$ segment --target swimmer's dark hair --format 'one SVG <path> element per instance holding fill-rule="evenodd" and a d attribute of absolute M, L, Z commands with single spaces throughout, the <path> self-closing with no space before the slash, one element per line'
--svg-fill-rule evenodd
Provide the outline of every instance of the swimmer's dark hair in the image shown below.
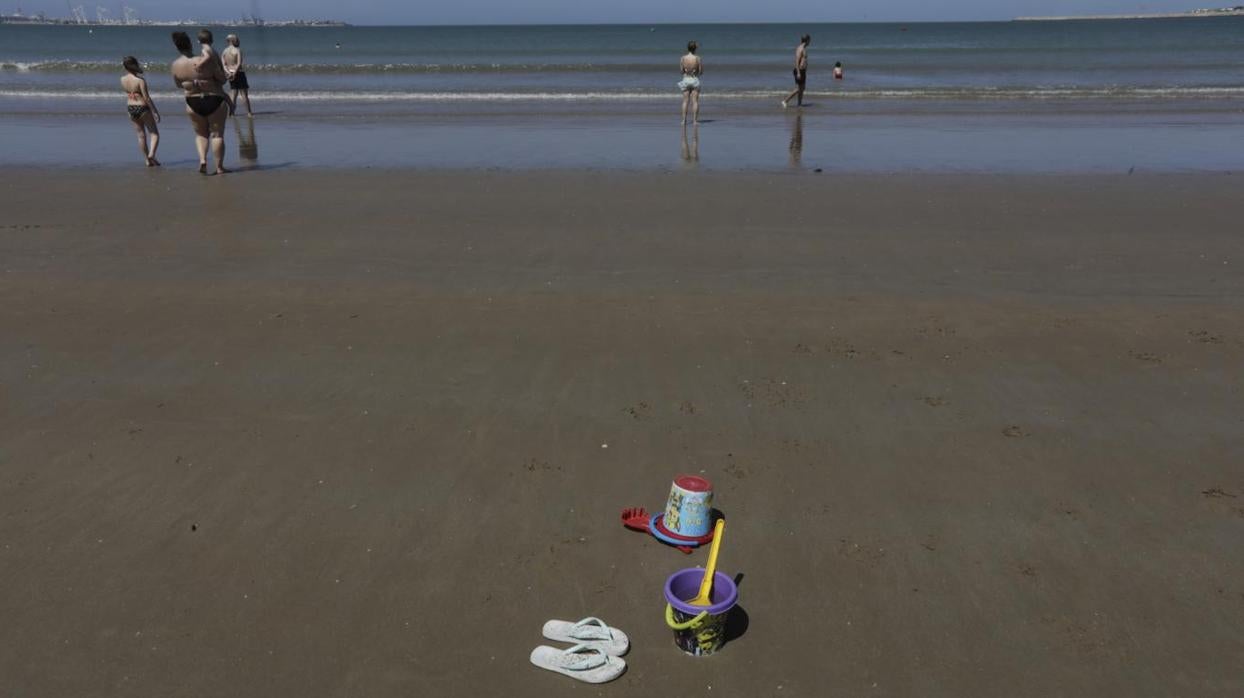
<path fill-rule="evenodd" d="M 804 45 L 810 44 L 811 40 L 811 34 L 804 34 L 801 38 L 801 43 L 806 44 Z"/>
<path fill-rule="evenodd" d="M 211 45 L 214 40 L 212 32 L 206 29 L 201 29 L 197 35 L 198 41 L 202 44 Z"/>
<path fill-rule="evenodd" d="M 693 40 L 688 42 L 687 47 L 688 51 L 693 54 L 697 51 L 698 47 L 697 42 Z"/>
<path fill-rule="evenodd" d="M 124 56 L 122 63 L 123 66 L 129 73 L 140 74 L 144 72 L 138 60 L 133 56 Z"/>
<path fill-rule="evenodd" d="M 191 56 L 193 51 L 192 43 L 187 33 L 182 31 L 176 31 L 171 34 L 172 40 L 177 49 L 185 56 Z"/>

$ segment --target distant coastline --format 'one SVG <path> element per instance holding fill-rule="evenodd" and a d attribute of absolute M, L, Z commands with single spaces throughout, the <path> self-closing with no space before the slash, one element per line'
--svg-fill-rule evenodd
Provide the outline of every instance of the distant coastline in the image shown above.
<path fill-rule="evenodd" d="M 1166 19 L 1244 16 L 1244 6 L 1234 6 L 1236 7 L 1209 9 L 1200 9 L 1182 12 L 1154 13 L 1119 15 L 1048 16 L 1042 17 L 1018 17 L 1014 21 L 1034 22 L 1039 21 L 1112 20 L 1139 19 Z"/>
<path fill-rule="evenodd" d="M 175 20 L 144 20 L 136 19 L 120 20 L 73 18 L 55 18 L 38 15 L 32 16 L 16 14 L 17 15 L 0 15 L 0 25 L 69 26 L 102 27 L 125 26 L 145 26 L 168 27 L 197 26 L 236 27 L 350 27 L 349 23 L 333 20 L 304 19 L 282 20 L 263 20 L 256 18 L 245 18 L 238 20 L 203 20 L 197 19 Z"/>

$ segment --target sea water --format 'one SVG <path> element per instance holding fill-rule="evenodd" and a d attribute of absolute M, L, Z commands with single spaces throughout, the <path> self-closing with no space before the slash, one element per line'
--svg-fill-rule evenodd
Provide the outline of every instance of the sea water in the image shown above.
<path fill-rule="evenodd" d="M 299 156 L 308 164 L 611 166 L 643 167 L 702 161 L 711 166 L 774 167 L 813 160 L 822 167 L 965 169 L 1089 169 L 1132 165 L 1227 169 L 1241 165 L 1239 129 L 1244 119 L 1244 17 L 1048 22 L 833 24 L 433 27 L 215 28 L 218 51 L 231 31 L 240 36 L 257 110 L 257 135 L 279 145 L 349 127 L 356 147 Z M 145 64 L 153 94 L 167 116 L 185 120 L 166 65 L 175 57 L 167 26 L 0 26 L 0 133 L 17 137 L 6 159 L 16 162 L 73 160 L 77 141 L 48 143 L 37 134 L 85 128 L 76 138 L 95 138 L 95 128 L 117 129 L 124 102 L 118 83 L 121 56 L 134 54 Z M 683 145 L 681 133 L 668 131 L 679 115 L 678 62 L 688 40 L 697 40 L 704 63 L 702 128 Z M 798 36 L 812 34 L 807 106 L 799 118 L 781 110 L 778 101 L 793 88 L 790 69 Z M 832 80 L 834 62 L 844 64 L 846 80 Z M 528 149 L 510 142 L 514 137 L 538 144 Z"/>

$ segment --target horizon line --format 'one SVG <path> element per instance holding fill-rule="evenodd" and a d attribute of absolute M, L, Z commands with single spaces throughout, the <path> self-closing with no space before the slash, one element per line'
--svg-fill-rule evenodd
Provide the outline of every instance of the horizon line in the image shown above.
<path fill-rule="evenodd" d="M 462 23 L 453 22 L 393 23 L 352 22 L 329 18 L 281 18 L 261 19 L 254 27 L 261 27 L 270 22 L 276 24 L 325 22 L 337 25 L 301 27 L 311 29 L 329 29 L 345 27 L 366 27 L 419 28 L 423 27 L 468 28 L 564 26 L 569 27 L 629 26 L 642 27 L 706 26 L 791 25 L 920 24 L 1003 23 L 1015 22 L 1019 17 L 1000 19 L 972 19 L 854 20 L 850 21 L 836 20 L 724 21 L 670 21 L 654 22 L 632 21 L 613 22 L 607 21 L 494 22 Z M 247 18 L 188 18 L 166 19 L 146 18 L 133 24 L 88 22 L 80 25 L 68 21 L 65 25 L 5 24 L 9 26 L 92 26 L 118 27 L 150 26 L 173 22 L 208 25 L 229 24 L 248 21 Z M 48 16 L 49 20 L 68 20 L 64 18 Z"/>
<path fill-rule="evenodd" d="M 515 22 L 493 23 L 437 23 L 415 24 L 347 23 L 354 27 L 503 27 L 526 26 L 625 26 L 648 27 L 692 26 L 713 25 L 717 26 L 730 25 L 736 26 L 751 25 L 783 25 L 832 24 L 839 25 L 862 24 L 930 24 L 953 23 L 1003 23 L 1016 21 L 1017 17 L 1006 19 L 959 19 L 937 20 L 859 20 L 853 21 L 831 20 L 740 21 L 654 22 L 627 21 L 623 22 Z"/>
<path fill-rule="evenodd" d="M 263 28 L 270 22 L 273 28 L 283 28 L 292 23 L 308 23 L 305 29 L 362 28 L 496 28 L 521 27 L 649 27 L 739 26 L 760 25 L 786 26 L 827 25 L 906 25 L 1023 23 L 1030 20 L 1051 19 L 1091 21 L 1113 21 L 1143 19 L 1223 18 L 1237 16 L 1228 14 L 1216 15 L 1175 12 L 1149 15 L 1101 15 L 1046 17 L 1012 17 L 1001 19 L 936 19 L 890 20 L 792 20 L 770 21 L 674 21 L 650 22 L 628 21 L 620 22 L 598 21 L 588 22 L 574 21 L 461 23 L 445 22 L 417 23 L 356 23 L 343 20 L 319 18 L 279 18 L 260 20 L 260 24 L 238 25 L 248 19 L 199 18 L 179 19 L 144 19 L 135 24 L 89 22 L 81 25 L 70 22 L 59 24 L 0 23 L 4 26 L 84 26 L 99 27 L 169 26 L 173 22 L 189 25 L 216 26 L 248 26 L 252 28 Z M 322 26 L 313 26 L 317 22 L 330 23 Z M 60 21 L 66 19 L 48 17 Z"/>

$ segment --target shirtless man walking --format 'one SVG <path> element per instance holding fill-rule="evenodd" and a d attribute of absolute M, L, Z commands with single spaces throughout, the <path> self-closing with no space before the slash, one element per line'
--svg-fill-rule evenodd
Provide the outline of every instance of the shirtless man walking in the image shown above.
<path fill-rule="evenodd" d="M 805 34 L 801 38 L 800 42 L 795 51 L 794 66 L 793 74 L 796 85 L 796 89 L 781 102 L 783 108 L 788 107 L 790 99 L 797 99 L 797 106 L 801 106 L 806 86 L 808 60 L 807 49 L 811 41 L 811 35 Z"/>
<path fill-rule="evenodd" d="M 225 37 L 228 45 L 221 55 L 223 64 L 232 92 L 232 99 L 236 105 L 240 93 L 244 100 L 248 117 L 253 117 L 251 105 L 249 98 L 249 86 L 246 74 L 243 69 L 244 65 L 243 55 L 240 49 L 240 41 L 236 35 L 231 34 Z"/>

